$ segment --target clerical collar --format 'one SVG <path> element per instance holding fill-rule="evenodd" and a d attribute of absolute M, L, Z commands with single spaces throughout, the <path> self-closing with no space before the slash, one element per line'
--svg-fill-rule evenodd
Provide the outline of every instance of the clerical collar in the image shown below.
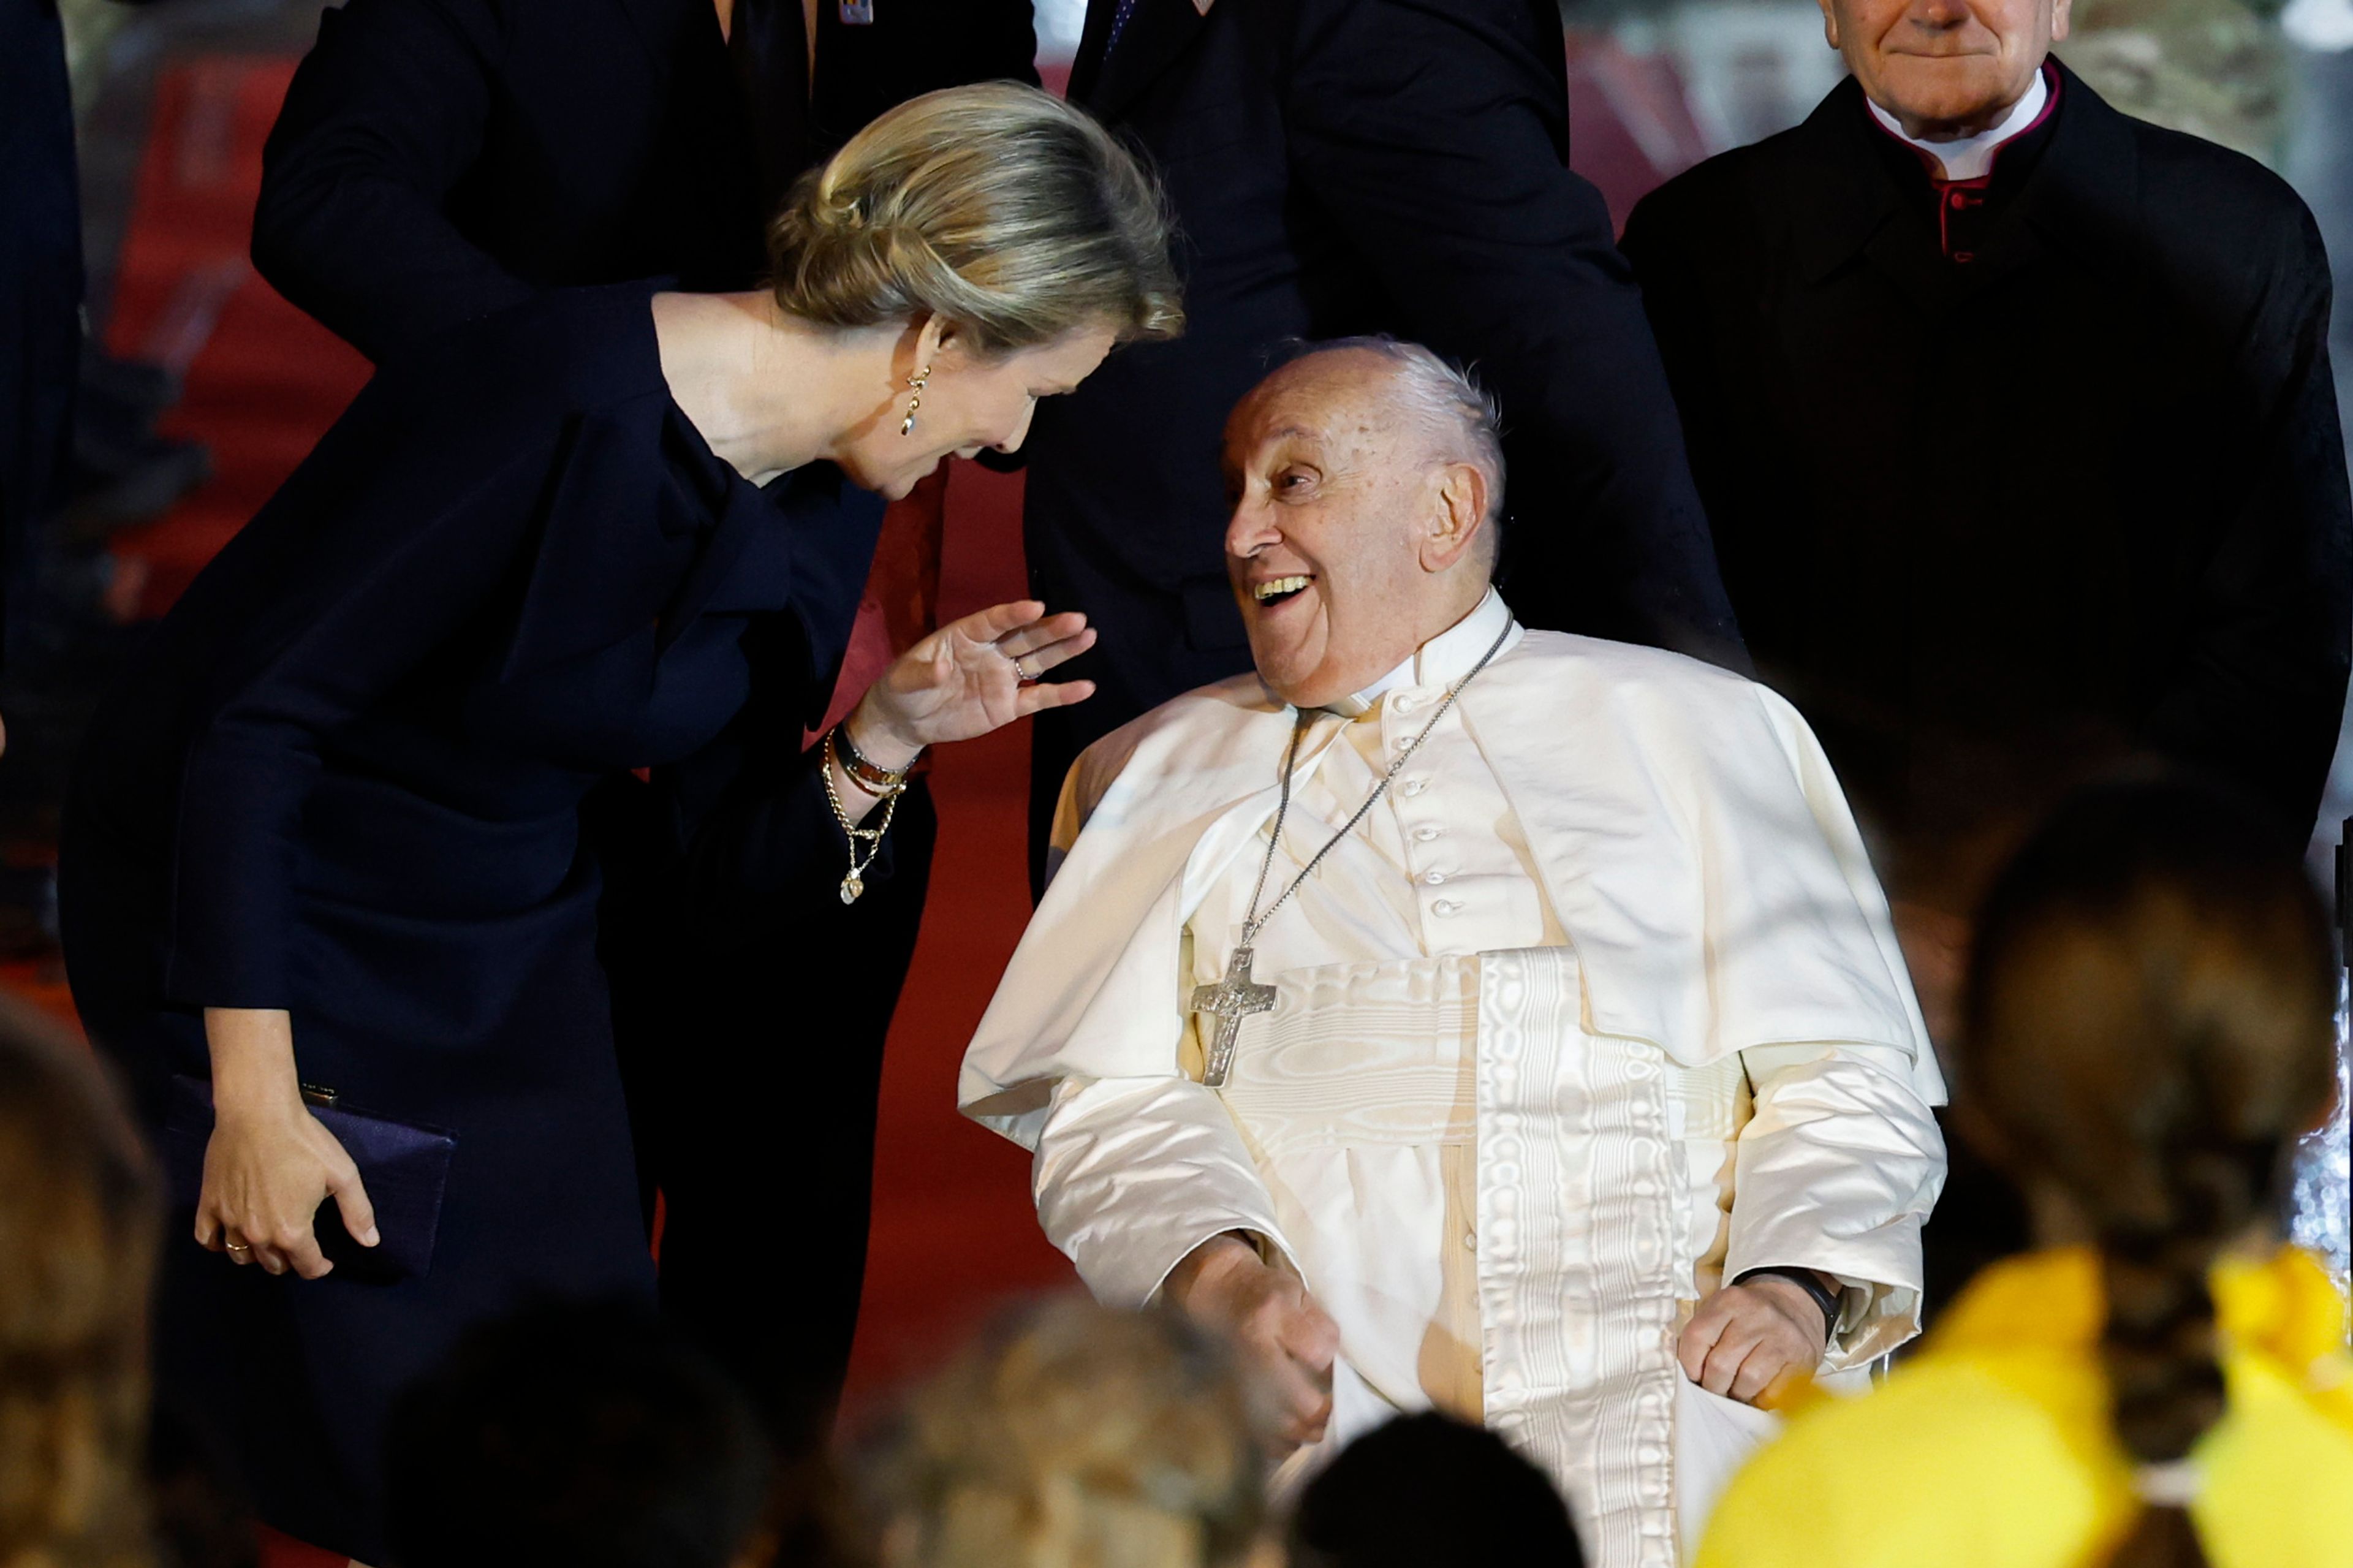
<path fill-rule="evenodd" d="M 1450 685 L 1469 672 L 1511 622 L 1511 612 L 1498 592 L 1491 586 L 1479 605 L 1453 626 L 1424 644 L 1415 654 L 1375 681 L 1353 694 L 1325 705 L 1324 710 L 1351 720 L 1370 711 L 1391 689 L 1410 685 Z"/>
<path fill-rule="evenodd" d="M 2029 89 L 1999 124 L 1974 136 L 1948 142 L 1932 142 L 1907 136 L 1897 119 L 1866 96 L 1865 103 L 1875 121 L 1890 134 L 1934 162 L 1945 182 L 1975 181 L 1988 177 L 2003 145 L 2035 126 L 2050 105 L 2052 96 L 2046 78 L 2048 65 L 2037 70 Z"/>

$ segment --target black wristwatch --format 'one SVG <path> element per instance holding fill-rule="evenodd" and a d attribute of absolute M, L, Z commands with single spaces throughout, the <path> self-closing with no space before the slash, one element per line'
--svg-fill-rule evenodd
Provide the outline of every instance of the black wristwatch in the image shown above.
<path fill-rule="evenodd" d="M 1824 1285 L 1813 1270 L 1794 1266 L 1768 1266 L 1746 1270 L 1733 1282 L 1742 1284 L 1761 1276 L 1774 1276 L 1788 1279 L 1801 1288 L 1821 1310 L 1825 1322 L 1825 1345 L 1835 1331 L 1841 1314 L 1841 1292 Z"/>

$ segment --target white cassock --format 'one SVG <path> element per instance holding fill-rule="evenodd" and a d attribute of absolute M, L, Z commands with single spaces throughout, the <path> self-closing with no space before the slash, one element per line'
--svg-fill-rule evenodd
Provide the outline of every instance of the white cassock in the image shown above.
<path fill-rule="evenodd" d="M 1435 1406 L 1487 1424 L 1547 1468 L 1568 1494 L 1594 1562 L 1664 1568 L 1771 1417 L 1690 1385 L 1672 1355 L 1679 1328 L 1720 1280 L 1765 1265 L 1811 1267 L 1843 1281 L 1842 1312 L 1822 1370 L 1859 1369 L 1916 1331 L 1920 1226 L 1943 1180 L 1944 1151 L 1928 1107 L 1943 1094 L 1877 883 L 1829 765 L 1795 710 L 1765 688 L 1673 654 L 1518 627 L 1496 595 L 1340 712 L 1312 713 L 1261 910 L 1333 836 L 1484 651 L 1504 640 L 1375 806 L 1258 934 L 1253 977 L 1277 989 L 1273 1010 L 1244 1019 L 1228 1080 L 1203 1084 L 1206 1035 L 1190 994 L 1226 974 L 1264 857 L 1296 714 L 1250 675 L 1180 697 L 1091 747 L 1066 784 L 1055 839 L 1064 857 L 965 1059 L 964 1110 L 1033 1150 L 1040 1223 L 1102 1300 L 1143 1306 L 1185 1254 L 1219 1233 L 1242 1231 L 1301 1277 L 1342 1330 L 1325 1454 L 1397 1413 Z"/>

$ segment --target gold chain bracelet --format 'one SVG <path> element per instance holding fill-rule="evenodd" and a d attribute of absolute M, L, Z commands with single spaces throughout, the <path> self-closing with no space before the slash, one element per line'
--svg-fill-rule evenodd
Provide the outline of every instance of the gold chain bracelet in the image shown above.
<path fill-rule="evenodd" d="M 839 897 L 845 905 L 853 904 L 864 891 L 862 875 L 879 854 L 881 841 L 892 824 L 898 798 L 904 789 L 903 774 L 893 788 L 881 795 L 881 820 L 878 826 L 868 828 L 854 825 L 842 804 L 834 778 L 834 768 L 841 763 L 837 728 L 828 732 L 823 742 L 822 776 L 825 793 L 834 818 L 849 841 L 849 866 L 839 886 Z M 862 859 L 860 851 L 861 843 L 866 847 Z"/>

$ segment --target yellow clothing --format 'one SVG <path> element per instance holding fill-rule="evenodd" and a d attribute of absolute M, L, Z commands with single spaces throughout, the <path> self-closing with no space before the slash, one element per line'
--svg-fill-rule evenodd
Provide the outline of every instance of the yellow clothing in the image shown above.
<path fill-rule="evenodd" d="M 2097 1346 L 2105 1310 L 2094 1253 L 2063 1248 L 2015 1258 L 1989 1269 L 1959 1298 L 1917 1356 L 1866 1397 L 1814 1403 L 1734 1481 L 1714 1515 L 1695 1568 L 2084 1568 L 2102 1563 L 2137 1515 L 2132 1460 L 2113 1437 Z M 2346 1300 L 2310 1256 L 2286 1247 L 2265 1262 L 2224 1262 L 2211 1276 L 2224 1340 L 2228 1412 L 2192 1452 L 2204 1481 L 2190 1512 L 2213 1568 L 2353 1568 L 2353 1361 L 2345 1351 Z"/>

